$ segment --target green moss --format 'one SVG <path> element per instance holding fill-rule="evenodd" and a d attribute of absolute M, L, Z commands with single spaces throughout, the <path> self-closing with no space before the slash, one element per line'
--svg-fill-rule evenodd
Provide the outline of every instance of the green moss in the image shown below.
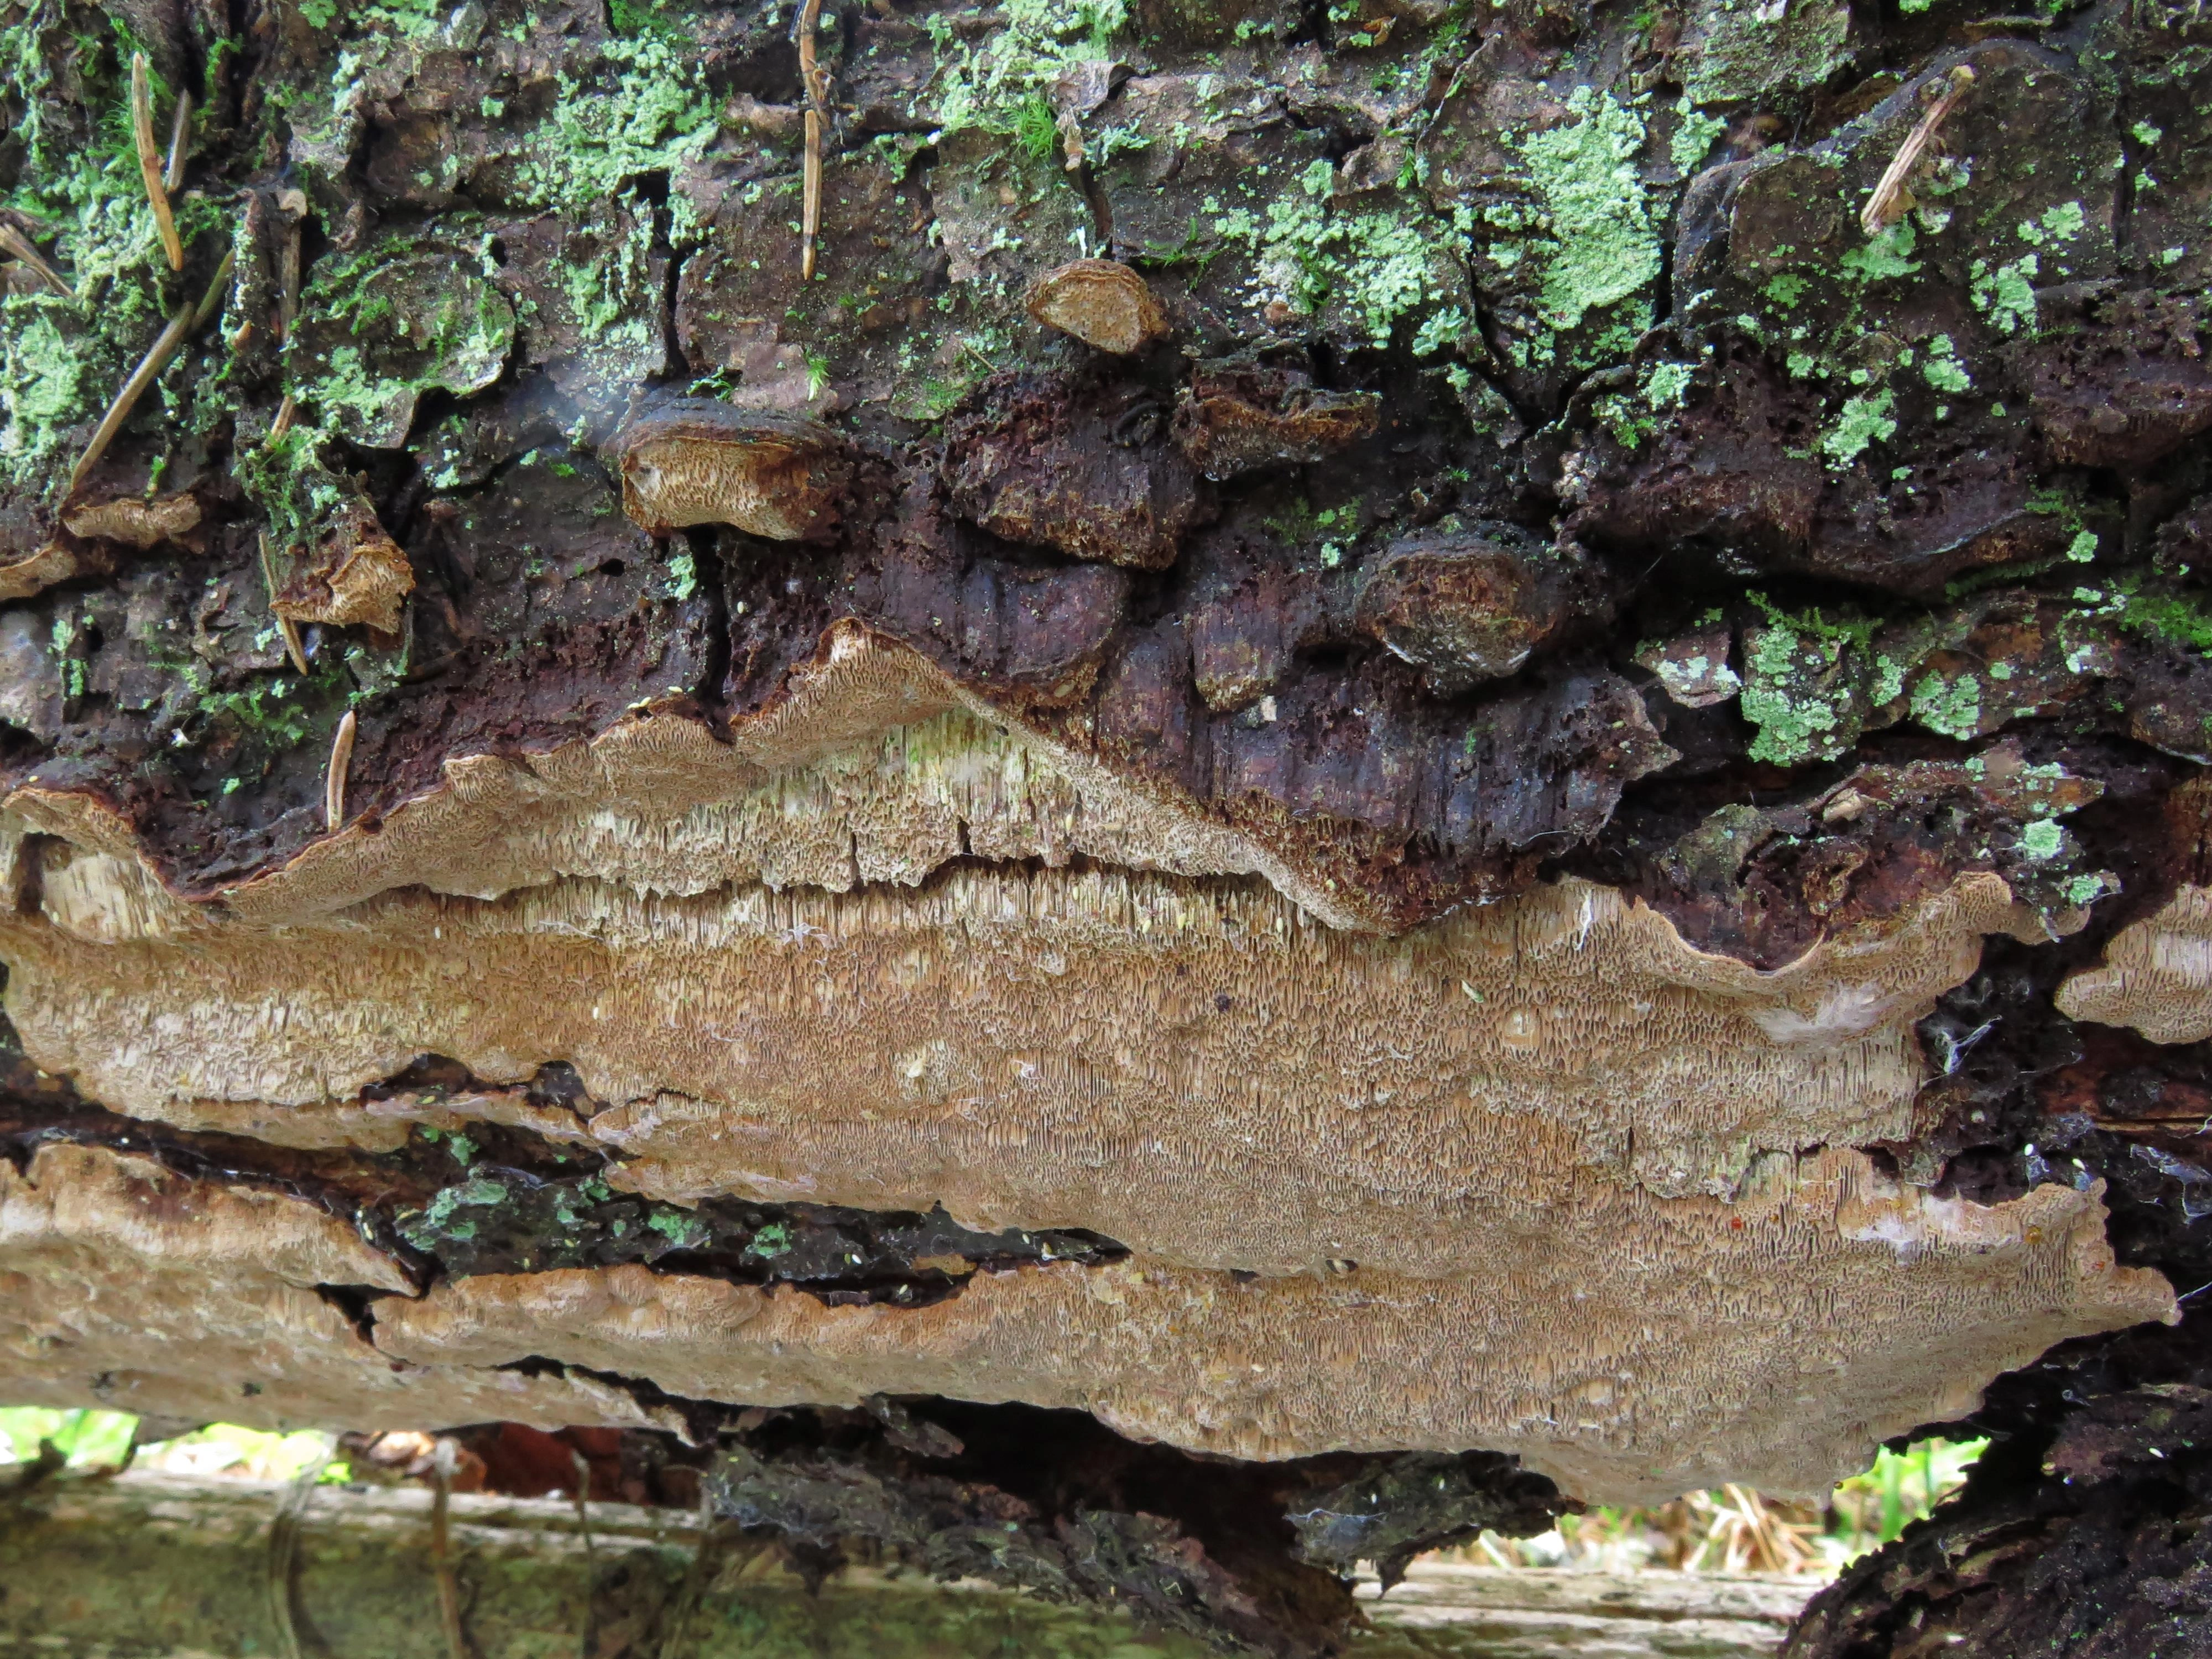
<path fill-rule="evenodd" d="M 2144 592 L 2137 577 L 2113 585 L 2110 605 L 2105 607 L 2122 628 L 2172 646 L 2212 656 L 2212 613 L 2194 599 L 2170 591 Z"/>
<path fill-rule="evenodd" d="M 1685 82 L 1689 97 L 1700 103 L 1730 103 L 1768 98 L 1787 91 L 1819 87 L 1848 61 L 1849 9 L 1836 0 L 1786 0 L 1779 6 L 1759 0 L 1696 0 L 1686 40 L 1694 47 Z"/>
<path fill-rule="evenodd" d="M 0 62 L 21 112 L 12 137 L 21 157 L 14 185 L 0 196 L 0 204 L 27 216 L 51 236 L 54 261 L 74 287 L 72 301 L 41 292 L 0 297 L 0 468 L 14 488 L 52 497 L 64 483 L 77 428 L 97 415 L 166 319 L 167 268 L 131 145 L 125 94 L 128 53 L 137 45 L 126 28 L 80 38 L 68 33 L 64 12 L 56 0 L 40 0 L 0 33 Z M 222 219 L 222 210 L 198 198 L 186 198 L 179 212 L 179 229 L 189 245 Z M 70 105 L 79 100 L 93 118 L 89 134 Z M 170 101 L 164 87 L 156 91 L 157 110 Z M 168 372 L 171 380 L 190 371 L 180 366 Z"/>
<path fill-rule="evenodd" d="M 2030 821 L 2022 827 L 2015 847 L 2021 855 L 2031 861 L 2048 861 L 2057 858 L 2064 849 L 2065 836 L 2063 829 L 2054 818 L 2045 817 Z"/>

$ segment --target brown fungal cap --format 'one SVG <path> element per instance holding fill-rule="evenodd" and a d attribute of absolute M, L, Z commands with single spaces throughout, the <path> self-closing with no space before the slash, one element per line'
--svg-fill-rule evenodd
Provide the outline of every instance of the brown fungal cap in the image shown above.
<path fill-rule="evenodd" d="M 624 510 L 635 522 L 656 537 L 693 525 L 725 524 L 770 540 L 794 541 L 819 538 L 834 529 L 839 520 L 838 500 L 849 480 L 847 440 L 832 429 L 810 420 L 767 410 L 743 410 L 708 399 L 682 399 L 640 417 L 617 434 L 609 454 L 622 478 Z"/>
<path fill-rule="evenodd" d="M 1040 277 L 1029 292 L 1026 308 L 1037 321 L 1073 336 L 1099 350 L 1118 355 L 1131 355 L 1168 331 L 1168 322 L 1143 278 L 1133 268 L 1109 259 L 1080 259 L 1058 267 Z"/>

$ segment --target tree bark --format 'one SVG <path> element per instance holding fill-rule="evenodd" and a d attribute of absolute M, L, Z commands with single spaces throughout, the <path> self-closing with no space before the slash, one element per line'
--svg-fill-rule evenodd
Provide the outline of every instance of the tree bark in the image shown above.
<path fill-rule="evenodd" d="M 1966 1503 L 2049 1507 L 2036 1455 L 2147 1389 L 2209 1387 L 2197 1305 L 2212 1012 L 2211 374 L 2202 353 L 2208 27 L 2188 9 L 2111 0 L 2030 18 L 1975 0 L 1917 5 L 1068 0 L 1006 6 L 526 0 L 0 0 L 9 135 L 0 142 L 0 858 L 5 864 L 0 1393 L 174 1416 L 355 1427 L 603 1425 L 695 1446 L 726 1515 L 830 1555 L 848 1538 L 1045 1594 L 1117 1599 L 1193 1638 L 1320 1652 L 1346 1627 L 1353 1564 L 1725 1480 L 1815 1494 L 1895 1437 L 1987 1413 L 2011 1445 Z M 2164 1554 L 2068 1627 L 2117 1644 L 2187 1574 Z M 1826 1615 L 1853 1653 L 1915 1616 L 1878 1571 Z"/>

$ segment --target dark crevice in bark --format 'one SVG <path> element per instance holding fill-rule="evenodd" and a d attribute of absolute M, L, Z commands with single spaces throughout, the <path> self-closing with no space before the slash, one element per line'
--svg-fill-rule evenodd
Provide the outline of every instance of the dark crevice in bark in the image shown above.
<path fill-rule="evenodd" d="M 687 1207 L 617 1190 L 605 1180 L 616 1162 L 601 1150 L 489 1121 L 466 1120 L 466 1096 L 492 1089 L 453 1062 L 428 1057 L 363 1097 L 417 1096 L 428 1108 L 457 1098 L 460 1128 L 414 1128 L 392 1152 L 289 1148 L 240 1135 L 191 1131 L 120 1115 L 83 1100 L 67 1081 L 37 1071 L 9 1028 L 0 1031 L 0 1152 L 22 1170 L 40 1143 L 99 1146 L 147 1157 L 194 1180 L 249 1185 L 305 1200 L 345 1220 L 425 1286 L 437 1279 L 638 1263 L 663 1273 L 714 1277 L 740 1285 L 793 1285 L 830 1305 L 927 1306 L 958 1294 L 970 1276 L 1048 1262 L 1104 1263 L 1127 1255 L 1123 1247 L 1079 1229 L 975 1232 L 944 1212 L 879 1212 L 716 1197 Z M 537 1109 L 581 1112 L 585 1100 L 573 1069 L 554 1064 L 509 1093 Z"/>

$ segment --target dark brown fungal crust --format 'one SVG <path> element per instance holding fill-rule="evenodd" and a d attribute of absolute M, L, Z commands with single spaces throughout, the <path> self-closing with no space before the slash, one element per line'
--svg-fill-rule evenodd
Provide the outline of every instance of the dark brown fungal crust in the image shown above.
<path fill-rule="evenodd" d="M 678 529 L 720 524 L 776 541 L 825 541 L 835 533 L 851 476 L 843 435 L 817 422 L 772 410 L 744 410 L 704 398 L 682 398 L 667 403 L 625 424 L 609 444 L 605 455 L 621 478 L 623 511 L 647 534 L 662 538 Z"/>
<path fill-rule="evenodd" d="M 1194 365 L 1190 383 L 1179 392 L 1172 428 L 1177 445 L 1206 477 L 1220 481 L 1267 465 L 1320 463 L 1373 434 L 1379 416 L 1380 395 L 1371 392 L 1334 392 L 1315 386 L 1309 373 L 1294 365 L 1231 362 Z"/>

